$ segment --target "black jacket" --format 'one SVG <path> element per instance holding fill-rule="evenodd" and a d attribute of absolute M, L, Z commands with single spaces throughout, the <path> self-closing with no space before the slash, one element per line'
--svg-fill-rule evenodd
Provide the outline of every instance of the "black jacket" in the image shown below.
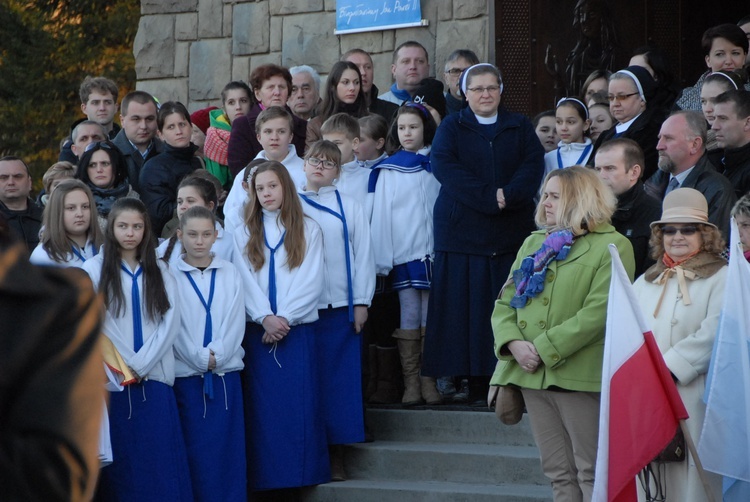
<path fill-rule="evenodd" d="M 706 151 L 702 156 L 680 187 L 685 188 L 693 188 L 701 192 L 707 200 L 709 221 L 720 229 L 725 239 L 729 238 L 729 226 L 731 210 L 737 199 L 731 184 L 725 176 L 717 172 L 714 166 L 710 163 Z M 659 170 L 645 182 L 645 189 L 648 194 L 659 201 L 663 201 L 670 177 L 669 173 Z"/>
<path fill-rule="evenodd" d="M 115 137 L 112 141 L 125 158 L 127 165 L 128 177 L 128 181 L 133 189 L 140 194 L 141 192 L 139 178 L 140 180 L 140 172 L 146 161 L 151 159 L 163 151 L 163 143 L 158 138 L 154 137 L 152 146 L 145 160 L 137 149 L 131 144 L 126 135 L 123 128 Z"/>
<path fill-rule="evenodd" d="M 620 137 L 631 139 L 638 143 L 643 151 L 645 160 L 643 179 L 646 180 L 658 170 L 658 154 L 656 147 L 661 126 L 666 117 L 663 110 L 659 108 L 647 108 L 640 116 L 639 115 L 625 132 Z M 603 132 L 597 140 L 592 151 L 587 164 L 593 168 L 596 153 L 601 145 L 606 141 L 616 137 L 616 128 L 614 126 L 608 130 Z"/>
<path fill-rule="evenodd" d="M 27 201 L 27 209 L 24 211 L 14 211 L 7 208 L 4 203 L 0 202 L 0 212 L 8 222 L 9 226 L 16 234 L 19 238 L 25 242 L 30 252 L 33 251 L 39 242 L 39 235 L 42 223 L 43 209 L 30 198 Z"/>
<path fill-rule="evenodd" d="M 391 122 L 398 110 L 399 106 L 393 103 L 378 98 L 379 92 L 378 88 L 374 85 L 373 85 L 370 92 L 370 103 L 368 110 L 370 113 L 377 114 L 384 117 L 390 128 Z"/>
<path fill-rule="evenodd" d="M 612 217 L 612 224 L 618 232 L 626 237 L 631 243 L 633 247 L 635 260 L 635 279 L 655 262 L 649 256 L 649 241 L 651 233 L 650 223 L 659 219 L 662 211 L 660 202 L 646 194 L 643 183 L 639 180 L 635 185 L 618 197 L 617 209 Z"/>
<path fill-rule="evenodd" d="M 167 144 L 163 144 L 164 152 L 146 161 L 140 173 L 140 196 L 147 208 L 155 236 L 161 235 L 163 227 L 172 217 L 176 208 L 177 190 L 179 184 L 186 175 L 201 167 L 200 161 L 194 154 L 198 147 L 191 143 L 187 148 L 174 148 Z"/>
<path fill-rule="evenodd" d="M 738 199 L 750 191 L 750 142 L 741 147 L 730 149 L 725 149 L 722 164 L 718 166 L 733 186 Z"/>

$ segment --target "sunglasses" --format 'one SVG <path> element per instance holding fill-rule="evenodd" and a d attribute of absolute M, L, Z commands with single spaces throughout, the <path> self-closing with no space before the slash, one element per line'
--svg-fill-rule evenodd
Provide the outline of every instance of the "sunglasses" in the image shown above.
<path fill-rule="evenodd" d="M 665 226 L 660 227 L 663 235 L 673 236 L 679 233 L 685 236 L 691 236 L 698 232 L 699 228 L 694 225 L 687 225 L 683 227 Z"/>
<path fill-rule="evenodd" d="M 114 144 L 108 141 L 101 141 L 99 142 L 95 142 L 91 143 L 85 147 L 84 152 L 85 153 L 95 149 L 113 150 L 116 148 Z"/>

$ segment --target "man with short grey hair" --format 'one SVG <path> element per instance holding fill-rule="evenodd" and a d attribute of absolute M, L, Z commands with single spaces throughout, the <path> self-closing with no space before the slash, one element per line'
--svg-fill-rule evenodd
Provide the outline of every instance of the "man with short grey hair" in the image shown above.
<path fill-rule="evenodd" d="M 316 70 L 307 65 L 299 65 L 289 69 L 292 79 L 292 85 L 287 104 L 295 115 L 305 120 L 309 120 L 315 113 L 320 101 L 320 77 Z"/>
<path fill-rule="evenodd" d="M 102 141 L 108 138 L 105 128 L 99 123 L 92 120 L 84 120 L 75 126 L 71 134 L 71 150 L 78 160 L 80 158 L 89 144 Z"/>
<path fill-rule="evenodd" d="M 721 229 L 724 237 L 728 238 L 729 225 L 731 208 L 737 200 L 732 186 L 725 176 L 719 174 L 708 159 L 705 147 L 707 132 L 706 122 L 701 112 L 682 110 L 673 113 L 662 123 L 658 138 L 657 149 L 659 157 L 658 164 L 659 170 L 651 176 L 645 185 L 646 192 L 661 202 L 665 195 L 675 189 L 687 187 L 696 189 L 704 195 L 708 204 L 709 221 Z"/>
<path fill-rule="evenodd" d="M 446 60 L 443 79 L 447 88 L 445 94 L 447 114 L 455 113 L 461 110 L 464 106 L 465 101 L 459 92 L 460 78 L 464 70 L 474 65 L 479 63 L 479 59 L 473 51 L 466 49 L 458 49 L 451 53 Z"/>

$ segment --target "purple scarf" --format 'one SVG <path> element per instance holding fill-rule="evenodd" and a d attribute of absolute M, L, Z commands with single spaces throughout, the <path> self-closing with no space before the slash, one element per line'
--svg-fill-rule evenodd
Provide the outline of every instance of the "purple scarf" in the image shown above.
<path fill-rule="evenodd" d="M 544 283 L 549 264 L 554 260 L 565 260 L 575 239 L 571 230 L 563 229 L 548 234 L 541 246 L 537 251 L 523 259 L 520 268 L 512 272 L 513 280 L 516 286 L 516 293 L 510 302 L 510 306 L 517 309 L 525 306 L 528 299 L 535 297 L 544 289 Z"/>

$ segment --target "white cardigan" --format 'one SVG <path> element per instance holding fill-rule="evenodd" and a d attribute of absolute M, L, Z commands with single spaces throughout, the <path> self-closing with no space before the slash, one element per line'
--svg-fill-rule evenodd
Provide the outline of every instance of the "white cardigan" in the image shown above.
<path fill-rule="evenodd" d="M 224 205 L 225 224 L 228 230 L 233 233 L 235 228 L 243 226 L 243 211 L 248 199 L 248 193 L 242 188 L 242 183 L 246 178 L 246 170 L 244 167 L 235 177 L 231 188 Z M 304 160 L 297 155 L 295 146 L 290 144 L 288 147 L 288 154 L 281 162 L 287 169 L 293 181 L 296 188 L 303 186 L 306 182 L 306 178 L 304 172 Z M 264 149 L 252 160 L 259 159 L 263 159 L 268 160 Z"/>
<path fill-rule="evenodd" d="M 387 275 L 394 266 L 421 259 L 434 254 L 433 210 L 440 188 L 440 184 L 432 173 L 423 170 L 413 173 L 403 173 L 388 169 L 381 169 L 374 192 L 371 226 L 372 238 L 377 275 Z"/>
<path fill-rule="evenodd" d="M 219 374 L 240 370 L 244 367 L 243 361 L 244 351 L 241 345 L 245 330 L 244 303 L 244 292 L 241 279 L 233 264 L 216 255 L 204 272 L 186 263 L 182 257 L 170 270 L 181 293 L 180 310 L 180 330 L 174 345 L 176 377 L 185 377 L 204 374 L 207 370 L 211 350 L 215 353 L 216 367 L 212 373 Z M 214 293 L 211 305 L 212 327 L 212 340 L 207 347 L 203 346 L 206 313 L 205 308 L 186 275 L 186 271 L 196 283 L 206 303 L 209 299 L 212 270 L 216 270 Z"/>
<path fill-rule="evenodd" d="M 175 374 L 173 347 L 179 328 L 179 295 L 174 279 L 167 270 L 166 264 L 159 262 L 159 267 L 161 271 L 170 306 L 167 312 L 158 320 L 151 320 L 147 314 L 142 274 L 137 278 L 141 300 L 141 319 L 143 331 L 143 345 L 138 352 L 134 352 L 134 339 L 131 296 L 132 278 L 124 271 L 120 270 L 123 291 L 124 303 L 120 317 L 115 317 L 110 309 L 106 310 L 103 328 L 104 333 L 113 343 L 128 366 L 134 370 L 141 378 L 155 380 L 172 386 Z M 98 290 L 103 260 L 103 252 L 86 262 L 82 267 L 89 275 L 96 289 Z"/>
<path fill-rule="evenodd" d="M 323 291 L 317 307 L 322 310 L 330 305 L 335 308 L 348 306 L 348 287 L 343 224 L 341 220 L 324 210 L 318 209 L 302 199 L 301 203 L 305 213 L 319 224 L 323 233 L 324 255 Z M 370 305 L 375 287 L 375 269 L 369 225 L 362 206 L 354 198 L 340 192 L 344 213 L 347 224 L 352 280 L 353 305 Z M 313 191 L 300 191 L 301 195 L 340 214 L 340 209 L 336 195 L 337 187 L 329 186 L 320 189 L 317 193 Z"/>
<path fill-rule="evenodd" d="M 364 206 L 368 193 L 368 189 L 369 177 L 372 171 L 368 168 L 364 167 L 356 160 L 342 165 L 339 177 L 335 182 L 335 186 L 341 194 L 345 194 L 357 201 Z"/>
<path fill-rule="evenodd" d="M 304 218 L 306 249 L 302 265 L 290 270 L 286 263 L 287 259 L 286 249 L 283 243 L 275 252 L 275 275 L 277 291 L 277 316 L 285 318 L 290 326 L 298 324 L 314 322 L 318 319 L 317 308 L 323 285 L 321 278 L 323 271 L 323 246 L 321 228 L 312 219 Z M 245 292 L 245 311 L 253 322 L 260 324 L 266 316 L 273 315 L 269 298 L 269 277 L 270 251 L 266 246 L 264 250 L 265 260 L 262 268 L 256 272 L 250 262 L 244 249 L 250 237 L 246 227 L 237 230 L 234 234 L 235 246 L 234 263 L 241 276 Z M 279 211 L 271 212 L 263 209 L 263 221 L 265 234 L 269 245 L 276 246 L 284 230 L 277 218 Z"/>
<path fill-rule="evenodd" d="M 51 258 L 41 242 L 40 242 L 33 251 L 30 256 L 29 260 L 32 264 L 41 266 L 72 267 L 76 267 L 81 268 L 85 262 L 74 253 L 70 252 L 67 256 L 65 262 L 57 262 Z M 86 244 L 83 249 L 77 249 L 85 259 L 87 261 L 95 256 L 95 249 L 91 241 L 87 240 Z"/>

